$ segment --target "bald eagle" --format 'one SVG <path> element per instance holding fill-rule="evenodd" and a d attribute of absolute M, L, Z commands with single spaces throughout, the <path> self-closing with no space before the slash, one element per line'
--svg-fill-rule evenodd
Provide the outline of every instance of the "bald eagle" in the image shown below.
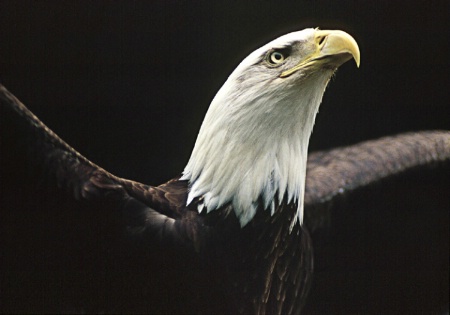
<path fill-rule="evenodd" d="M 353 58 L 359 67 L 360 53 L 356 41 L 346 32 L 306 29 L 279 37 L 253 52 L 239 64 L 213 99 L 201 127 L 191 157 L 180 176 L 156 187 L 117 177 L 91 162 L 58 137 L 5 88 L 0 86 L 1 116 L 1 251 L 2 255 L 1 308 L 2 312 L 67 312 L 281 314 L 300 314 L 312 283 L 313 265 L 312 240 L 307 228 L 316 229 L 325 215 L 316 206 L 325 203 L 343 193 L 417 166 L 450 159 L 450 133 L 437 131 L 407 134 L 367 142 L 350 147 L 307 155 L 309 139 L 322 97 L 329 80 L 340 65 Z"/>

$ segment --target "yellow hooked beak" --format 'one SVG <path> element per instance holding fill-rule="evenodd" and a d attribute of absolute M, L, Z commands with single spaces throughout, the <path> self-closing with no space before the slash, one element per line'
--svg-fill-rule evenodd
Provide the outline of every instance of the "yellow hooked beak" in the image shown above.
<path fill-rule="evenodd" d="M 308 66 L 315 65 L 322 65 L 327 64 L 335 66 L 336 68 L 353 57 L 358 68 L 360 64 L 360 53 L 358 45 L 352 36 L 345 32 L 337 30 L 316 30 L 315 32 L 314 39 L 315 51 L 292 68 L 281 73 L 280 77 L 282 78 L 287 77 L 299 70 Z"/>

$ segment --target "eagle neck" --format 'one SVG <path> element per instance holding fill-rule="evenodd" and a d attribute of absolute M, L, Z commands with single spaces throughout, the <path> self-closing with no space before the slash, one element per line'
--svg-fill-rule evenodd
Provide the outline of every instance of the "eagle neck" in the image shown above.
<path fill-rule="evenodd" d="M 305 84 L 293 90 L 288 90 L 283 94 L 269 90 L 260 90 L 258 95 L 247 95 L 247 91 L 230 91 L 229 84 L 225 84 L 215 97 L 205 117 L 190 159 L 183 173 L 182 179 L 189 180 L 189 192 L 187 203 L 198 200 L 198 211 L 211 211 L 221 208 L 227 204 L 231 205 L 242 226 L 246 225 L 254 216 L 258 209 L 268 209 L 273 214 L 278 205 L 284 200 L 288 204 L 298 204 L 296 220 L 302 222 L 303 214 L 303 200 L 305 185 L 307 153 L 309 139 L 324 90 Z M 314 85 L 314 80 L 306 80 Z"/>

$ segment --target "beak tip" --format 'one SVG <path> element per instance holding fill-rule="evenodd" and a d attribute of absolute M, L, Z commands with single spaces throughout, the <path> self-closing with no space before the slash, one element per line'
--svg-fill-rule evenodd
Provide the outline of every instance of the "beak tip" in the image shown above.
<path fill-rule="evenodd" d="M 358 57 L 353 59 L 355 59 L 355 61 L 357 68 L 360 68 L 360 59 L 358 55 Z"/>

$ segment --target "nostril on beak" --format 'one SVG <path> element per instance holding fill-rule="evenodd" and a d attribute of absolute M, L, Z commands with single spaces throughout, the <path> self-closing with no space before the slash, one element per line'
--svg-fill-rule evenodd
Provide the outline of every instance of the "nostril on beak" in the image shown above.
<path fill-rule="evenodd" d="M 323 45 L 322 44 L 324 41 L 326 37 L 327 36 L 322 36 L 324 37 L 320 37 L 319 44 L 319 45 Z"/>

